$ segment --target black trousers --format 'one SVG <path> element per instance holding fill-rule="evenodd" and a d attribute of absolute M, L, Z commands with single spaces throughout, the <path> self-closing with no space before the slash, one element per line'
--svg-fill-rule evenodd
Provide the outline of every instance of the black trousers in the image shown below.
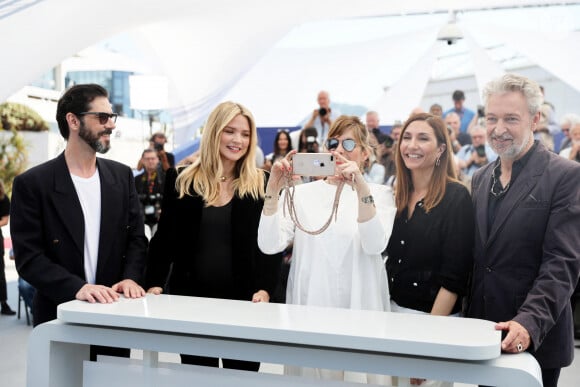
<path fill-rule="evenodd" d="M 560 377 L 561 368 L 549 369 L 545 369 L 543 368 L 541 369 L 542 373 L 543 387 L 557 387 L 558 383 L 559 375 Z"/>
<path fill-rule="evenodd" d="M 200 356 L 189 355 L 181 354 L 181 360 L 182 364 L 187 364 L 205 366 L 212 367 L 216 368 L 219 367 L 219 358 L 206 357 Z M 261 363 L 257 362 L 246 361 L 230 359 L 222 359 L 223 365 L 224 368 L 241 370 L 252 371 L 258 372 L 260 364 Z"/>
<path fill-rule="evenodd" d="M 3 239 L 4 238 L 0 237 L 0 302 L 5 302 L 7 299 L 7 286 L 5 274 L 5 268 L 4 255 L 5 251 L 3 245 Z"/>

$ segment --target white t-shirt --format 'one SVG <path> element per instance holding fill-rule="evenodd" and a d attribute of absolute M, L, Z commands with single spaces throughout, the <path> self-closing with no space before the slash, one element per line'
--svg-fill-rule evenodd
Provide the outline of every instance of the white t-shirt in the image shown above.
<path fill-rule="evenodd" d="M 83 212 L 85 236 L 84 241 L 84 268 L 86 281 L 90 284 L 95 284 L 99 248 L 101 215 L 101 190 L 99 174 L 97 169 L 96 173 L 89 178 L 83 178 L 71 174 L 71 175 L 81 206 Z"/>

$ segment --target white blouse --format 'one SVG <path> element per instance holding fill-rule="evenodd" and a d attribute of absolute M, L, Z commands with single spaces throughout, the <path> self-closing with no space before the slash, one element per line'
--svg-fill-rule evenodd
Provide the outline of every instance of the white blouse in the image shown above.
<path fill-rule="evenodd" d="M 284 195 L 280 198 L 278 211 L 269 217 L 262 213 L 258 233 L 258 245 L 264 253 L 270 254 L 282 251 L 294 240 L 293 252 L 287 288 L 286 303 L 293 304 L 323 306 L 356 309 L 390 311 L 387 277 L 381 253 L 385 249 L 392 230 L 396 210 L 391 188 L 383 185 L 369 184 L 378 211 L 372 219 L 362 223 L 358 223 L 358 196 L 349 186 L 345 185 L 341 193 L 336 222 L 332 220 L 330 226 L 320 235 L 310 235 L 296 228 L 288 213 L 284 217 L 283 211 Z M 296 186 L 294 200 L 298 220 L 308 230 L 318 230 L 326 221 L 331 213 L 336 186 L 320 180 L 310 183 Z"/>

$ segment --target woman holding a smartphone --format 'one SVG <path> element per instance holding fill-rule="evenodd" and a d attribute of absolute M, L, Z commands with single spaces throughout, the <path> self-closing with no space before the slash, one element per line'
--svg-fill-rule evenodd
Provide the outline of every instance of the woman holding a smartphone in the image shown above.
<path fill-rule="evenodd" d="M 467 189 L 456 178 L 451 142 L 444 123 L 440 118 L 426 113 L 420 113 L 410 117 L 404 125 L 395 155 L 397 167 L 395 200 L 397 207 L 397 213 L 392 234 L 387 249 L 386 269 L 388 274 L 391 299 L 391 310 L 395 312 L 458 316 L 462 307 L 461 296 L 466 294 L 467 284 L 473 261 L 472 252 L 474 241 L 474 217 L 471 199 Z M 425 385 L 423 379 L 400 379 L 398 386 Z M 453 383 L 429 381 L 428 386 L 449 386 Z"/>
<path fill-rule="evenodd" d="M 292 178 L 293 170 L 292 157 L 300 157 L 293 151 L 285 158 L 274 163 L 266 190 L 265 201 L 258 231 L 258 243 L 263 252 L 271 254 L 281 251 L 294 240 L 294 247 L 287 288 L 286 303 L 365 310 L 389 310 L 389 302 L 387 280 L 381 253 L 385 248 L 391 232 L 395 211 L 391 190 L 387 186 L 367 183 L 363 177 L 362 168 L 371 151 L 368 141 L 368 132 L 360 120 L 353 116 L 341 116 L 331 125 L 325 147 L 331 153 L 337 164 L 324 179 L 296 186 L 293 196 L 287 196 L 295 216 L 294 221 L 287 211 L 283 211 L 284 199 L 279 198 L 279 194 Z M 347 373 L 341 371 L 300 368 L 285 366 L 285 374 L 304 375 L 327 379 L 368 381 L 367 375 Z M 328 155 L 311 157 L 314 170 L 326 170 Z M 332 213 L 327 229 L 323 228 Z"/>

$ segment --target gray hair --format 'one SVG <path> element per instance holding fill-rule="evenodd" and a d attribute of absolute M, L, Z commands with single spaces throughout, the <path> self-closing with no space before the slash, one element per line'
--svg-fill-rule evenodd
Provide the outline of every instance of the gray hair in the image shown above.
<path fill-rule="evenodd" d="M 474 134 L 472 133 L 478 130 L 481 130 L 487 133 L 487 128 L 482 125 L 478 123 L 472 126 L 468 129 L 468 134 L 470 135 Z"/>
<path fill-rule="evenodd" d="M 563 116 L 560 122 L 560 126 L 566 126 L 566 124 L 570 124 L 570 127 L 574 126 L 579 123 L 580 123 L 580 116 L 576 114 L 572 113 L 568 113 Z"/>
<path fill-rule="evenodd" d="M 449 117 L 453 117 L 456 116 L 461 122 L 461 118 L 458 113 L 457 113 L 453 111 L 449 112 L 444 116 L 444 120 L 445 119 Z"/>
<path fill-rule="evenodd" d="M 543 103 L 543 96 L 541 92 L 539 84 L 532 80 L 523 76 L 511 73 L 507 73 L 499 78 L 490 81 L 485 87 L 482 93 L 482 98 L 486 106 L 490 96 L 497 94 L 502 94 L 508 92 L 519 92 L 526 98 L 529 113 L 533 116 L 539 111 L 541 106 Z"/>

